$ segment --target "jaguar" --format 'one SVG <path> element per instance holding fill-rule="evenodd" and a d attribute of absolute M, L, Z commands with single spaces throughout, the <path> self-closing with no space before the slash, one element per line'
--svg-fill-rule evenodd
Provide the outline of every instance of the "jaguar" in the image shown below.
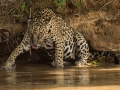
<path fill-rule="evenodd" d="M 29 51 L 32 46 L 33 49 L 37 49 L 41 47 L 42 47 L 42 43 L 46 40 L 51 40 L 54 46 L 55 51 L 54 56 L 55 57 L 52 63 L 53 67 L 60 68 L 64 68 L 63 60 L 69 58 L 75 59 L 75 65 L 82 67 L 83 67 L 86 65 L 88 57 L 89 57 L 89 48 L 86 40 L 82 34 L 76 31 L 65 22 L 62 18 L 57 16 L 54 11 L 48 8 L 45 8 L 35 13 L 31 19 L 29 20 L 29 24 L 22 41 L 21 42 L 13 51 L 6 62 L 4 68 L 7 69 L 14 69 L 16 65 L 15 66 L 15 61 L 17 57 L 18 56 L 22 53 L 26 51 Z"/>

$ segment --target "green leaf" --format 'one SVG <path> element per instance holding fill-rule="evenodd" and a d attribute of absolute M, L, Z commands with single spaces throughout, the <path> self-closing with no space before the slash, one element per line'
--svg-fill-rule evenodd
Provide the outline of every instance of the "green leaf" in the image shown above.
<path fill-rule="evenodd" d="M 32 0 L 29 0 L 30 3 L 32 3 Z"/>
<path fill-rule="evenodd" d="M 92 62 L 94 65 L 98 65 L 100 63 L 98 61 L 94 61 Z"/>
<path fill-rule="evenodd" d="M 73 4 L 77 7 L 78 7 L 81 5 L 77 2 Z"/>
<path fill-rule="evenodd" d="M 20 7 L 21 11 L 24 12 L 26 5 L 25 0 Z"/>
<path fill-rule="evenodd" d="M 63 0 L 61 1 L 65 3 L 66 1 L 67 0 Z"/>
<path fill-rule="evenodd" d="M 13 15 L 16 14 L 16 10 L 14 10 L 10 13 Z"/>
<path fill-rule="evenodd" d="M 64 5 L 66 1 L 67 0 L 54 0 L 54 2 L 53 2 L 57 8 L 62 8 Z"/>

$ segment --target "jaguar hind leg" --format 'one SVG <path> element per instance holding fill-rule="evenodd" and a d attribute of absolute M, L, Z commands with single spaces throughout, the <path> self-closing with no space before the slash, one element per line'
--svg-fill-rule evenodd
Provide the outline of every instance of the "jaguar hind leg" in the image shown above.
<path fill-rule="evenodd" d="M 87 62 L 87 60 L 85 59 L 80 59 L 74 63 L 76 64 L 74 65 L 82 67 L 86 66 Z"/>
<path fill-rule="evenodd" d="M 76 56 L 77 62 L 76 60 L 75 65 L 82 67 L 86 65 L 87 63 L 87 61 L 89 57 L 89 50 L 88 45 L 82 34 L 78 33 L 77 33 L 75 37 L 76 41 Z"/>
<path fill-rule="evenodd" d="M 87 46 L 87 45 L 82 46 L 84 47 L 84 48 L 79 49 L 77 50 L 82 50 L 78 52 L 77 57 L 77 61 L 75 63 L 76 65 L 82 67 L 86 65 L 87 63 L 87 61 L 89 57 L 89 49 L 87 48 L 85 48 Z"/>

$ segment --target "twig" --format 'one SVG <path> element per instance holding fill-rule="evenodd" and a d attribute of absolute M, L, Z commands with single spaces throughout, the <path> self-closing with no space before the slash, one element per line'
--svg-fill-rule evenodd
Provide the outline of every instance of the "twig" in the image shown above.
<path fill-rule="evenodd" d="M 29 12 L 29 17 L 27 21 L 28 23 L 28 29 L 30 27 L 31 15 L 31 7 L 30 5 Z M 31 47 L 29 51 L 31 57 L 32 54 Z"/>
<path fill-rule="evenodd" d="M 98 11 L 99 12 L 106 6 L 113 1 L 115 0 L 112 0 L 110 1 L 101 7 Z"/>
<path fill-rule="evenodd" d="M 97 0 L 99 1 L 96 1 L 94 5 L 95 5 L 100 1 L 102 0 Z"/>

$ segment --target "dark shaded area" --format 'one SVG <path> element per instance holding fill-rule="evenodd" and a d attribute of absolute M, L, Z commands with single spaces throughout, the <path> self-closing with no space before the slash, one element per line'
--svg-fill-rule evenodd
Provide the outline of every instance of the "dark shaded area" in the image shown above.
<path fill-rule="evenodd" d="M 9 48 L 9 44 L 10 32 L 8 30 L 4 29 L 0 29 L 0 64 L 4 65 L 5 61 L 5 56 L 9 51 L 10 53 Z"/>

